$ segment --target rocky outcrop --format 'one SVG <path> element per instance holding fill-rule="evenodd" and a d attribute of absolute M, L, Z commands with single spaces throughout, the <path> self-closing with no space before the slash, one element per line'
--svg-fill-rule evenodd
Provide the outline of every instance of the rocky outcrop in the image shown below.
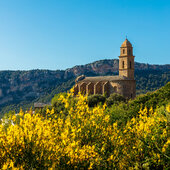
<path fill-rule="evenodd" d="M 89 64 L 77 66 L 64 70 L 58 70 L 54 71 L 48 70 L 41 70 L 19 71 L 0 71 L 0 108 L 3 106 L 13 104 L 17 104 L 24 101 L 31 101 L 49 93 L 56 88 L 60 86 L 63 82 L 67 82 L 68 80 L 73 79 L 81 75 L 90 76 L 118 75 L 118 70 L 119 62 L 116 58 L 112 60 L 102 60 L 94 62 Z M 147 71 L 152 70 L 169 71 L 170 69 L 170 65 L 153 65 L 135 62 L 135 71 L 137 72 L 141 70 L 143 70 Z"/>

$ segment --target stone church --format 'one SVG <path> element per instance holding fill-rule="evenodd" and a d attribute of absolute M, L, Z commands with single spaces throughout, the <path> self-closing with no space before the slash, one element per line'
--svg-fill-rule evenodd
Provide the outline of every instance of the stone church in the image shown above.
<path fill-rule="evenodd" d="M 75 87 L 74 85 L 74 90 L 75 96 L 79 92 L 81 92 L 88 95 L 97 94 L 105 94 L 108 96 L 113 93 L 117 93 L 127 98 L 135 98 L 136 94 L 136 82 L 134 78 L 134 63 L 133 48 L 131 43 L 130 43 L 127 38 L 123 43 L 120 48 L 119 65 L 119 76 L 105 76 L 87 77 L 83 75 L 78 77 L 77 76 Z"/>

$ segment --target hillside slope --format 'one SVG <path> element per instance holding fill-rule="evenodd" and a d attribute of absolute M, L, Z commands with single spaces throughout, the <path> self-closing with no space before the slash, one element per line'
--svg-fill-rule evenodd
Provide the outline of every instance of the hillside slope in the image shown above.
<path fill-rule="evenodd" d="M 84 65 L 76 66 L 72 68 L 64 70 L 58 70 L 54 71 L 48 70 L 41 70 L 19 71 L 0 71 L 0 107 L 1 113 L 8 110 L 13 104 L 14 108 L 22 106 L 23 104 L 27 104 L 40 99 L 44 102 L 49 102 L 55 93 L 66 91 L 74 85 L 74 79 L 78 76 L 83 74 L 87 76 L 110 75 L 118 75 L 118 70 L 119 60 L 115 59 L 111 60 L 102 60 L 98 61 L 88 64 Z M 148 91 L 152 91 L 157 89 L 166 84 L 170 79 L 170 65 L 153 65 L 135 62 L 135 78 L 137 82 L 137 93 L 144 93 Z"/>

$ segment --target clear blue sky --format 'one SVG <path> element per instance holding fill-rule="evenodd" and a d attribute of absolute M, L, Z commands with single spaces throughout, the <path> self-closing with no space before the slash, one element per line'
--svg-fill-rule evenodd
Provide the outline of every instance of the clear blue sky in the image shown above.
<path fill-rule="evenodd" d="M 0 0 L 0 70 L 17 70 L 40 69 L 64 69 L 72 67 L 76 65 L 86 64 L 97 60 L 118 58 L 120 47 L 127 34 L 129 41 L 134 45 L 134 55 L 136 56 L 135 61 L 152 64 L 170 64 L 170 0 Z"/>

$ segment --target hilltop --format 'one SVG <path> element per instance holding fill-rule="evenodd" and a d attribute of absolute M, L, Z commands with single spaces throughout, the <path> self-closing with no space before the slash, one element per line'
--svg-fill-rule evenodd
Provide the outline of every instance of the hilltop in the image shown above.
<path fill-rule="evenodd" d="M 0 107 L 1 113 L 5 112 L 14 108 L 22 106 L 35 101 L 49 102 L 54 95 L 54 94 L 66 91 L 71 88 L 74 84 L 74 79 L 78 76 L 83 74 L 87 76 L 112 75 L 118 75 L 118 70 L 119 62 L 117 58 L 112 60 L 102 60 L 91 63 L 84 65 L 77 66 L 64 70 L 58 70 L 54 71 L 50 70 L 41 70 L 19 71 L 0 71 Z M 170 75 L 170 64 L 164 65 L 154 65 L 142 63 L 135 62 L 135 76 L 137 88 L 137 93 L 144 93 L 155 90 L 166 84 L 170 79 L 169 75 Z"/>

